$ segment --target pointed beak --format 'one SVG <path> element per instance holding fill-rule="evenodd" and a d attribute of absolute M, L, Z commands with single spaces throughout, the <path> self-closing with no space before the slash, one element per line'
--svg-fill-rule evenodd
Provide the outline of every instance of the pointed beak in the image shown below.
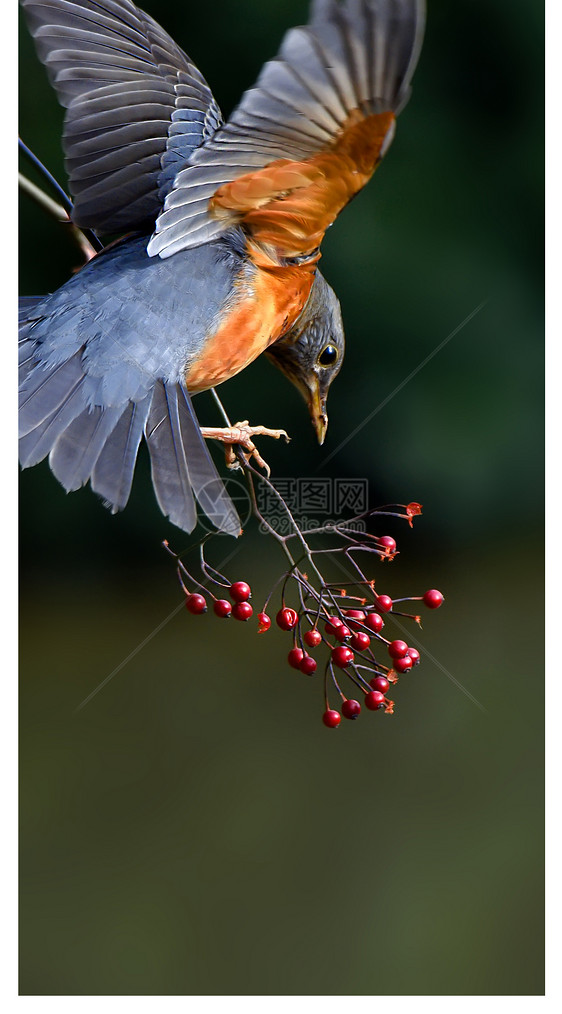
<path fill-rule="evenodd" d="M 319 444 L 323 445 L 328 425 L 328 420 L 326 408 L 327 396 L 321 394 L 319 380 L 315 375 L 308 392 L 308 404 L 313 426 L 315 430 Z"/>

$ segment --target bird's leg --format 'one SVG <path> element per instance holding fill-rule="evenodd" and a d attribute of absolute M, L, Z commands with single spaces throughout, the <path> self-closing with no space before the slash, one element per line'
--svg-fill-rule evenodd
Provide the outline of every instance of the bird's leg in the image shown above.
<path fill-rule="evenodd" d="M 288 443 L 290 438 L 284 429 L 272 429 L 262 426 L 250 426 L 249 421 L 245 420 L 229 427 L 201 427 L 202 436 L 206 439 L 217 439 L 226 445 L 226 463 L 229 468 L 236 468 L 240 467 L 234 451 L 234 446 L 239 445 L 248 461 L 253 457 L 260 468 L 264 468 L 269 478 L 270 468 L 259 453 L 253 441 L 253 437 L 260 436 L 267 436 L 279 440 L 282 436 Z"/>

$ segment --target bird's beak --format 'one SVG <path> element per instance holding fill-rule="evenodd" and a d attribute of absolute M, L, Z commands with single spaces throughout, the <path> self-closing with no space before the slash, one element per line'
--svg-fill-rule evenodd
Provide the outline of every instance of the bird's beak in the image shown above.
<path fill-rule="evenodd" d="M 313 425 L 320 445 L 324 443 L 325 438 L 328 425 L 328 420 L 326 406 L 327 396 L 321 393 L 319 381 L 315 375 L 308 391 L 308 405 Z"/>

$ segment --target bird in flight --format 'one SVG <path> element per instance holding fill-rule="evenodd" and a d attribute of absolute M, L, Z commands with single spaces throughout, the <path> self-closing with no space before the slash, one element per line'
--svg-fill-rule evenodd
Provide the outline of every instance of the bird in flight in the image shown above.
<path fill-rule="evenodd" d="M 20 299 L 20 462 L 26 468 L 49 456 L 50 469 L 68 492 L 89 482 L 114 513 L 126 506 L 143 433 L 149 449 L 153 485 L 161 511 L 187 533 L 197 524 L 197 503 L 218 530 L 238 536 L 241 524 L 204 441 L 210 435 L 252 446 L 251 437 L 260 431 L 278 436 L 284 431 L 201 429 L 194 414 L 190 396 L 228 381 L 264 352 L 305 396 L 320 444 L 326 433 L 328 388 L 342 365 L 345 339 L 338 299 L 317 268 L 323 235 L 342 209 L 368 182 L 392 141 L 396 116 L 407 101 L 424 31 L 424 0 L 313 0 L 308 24 L 288 31 L 276 58 L 265 64 L 254 87 L 247 91 L 226 123 L 203 75 L 156 21 L 129 0 L 21 0 L 37 50 L 65 111 L 63 145 L 75 226 L 118 237 L 52 294 Z"/>

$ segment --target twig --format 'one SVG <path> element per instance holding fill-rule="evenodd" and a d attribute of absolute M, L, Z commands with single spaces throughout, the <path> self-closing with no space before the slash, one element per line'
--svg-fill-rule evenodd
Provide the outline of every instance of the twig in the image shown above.
<path fill-rule="evenodd" d="M 48 181 L 64 204 L 69 215 L 72 213 L 73 205 L 71 200 L 55 178 L 40 160 L 23 141 L 21 138 L 18 138 L 19 147 L 22 152 L 40 172 L 47 181 Z"/>
<path fill-rule="evenodd" d="M 27 147 L 20 137 L 19 144 L 20 149 L 39 171 L 56 192 L 62 201 L 62 206 L 50 197 L 39 187 L 31 181 L 22 173 L 18 174 L 19 184 L 22 189 L 45 210 L 58 221 L 70 226 L 72 236 L 80 248 L 87 262 L 103 249 L 103 245 L 94 232 L 89 229 L 84 230 L 76 226 L 72 221 L 71 216 L 73 209 L 72 202 L 63 189 L 37 156 Z"/>

